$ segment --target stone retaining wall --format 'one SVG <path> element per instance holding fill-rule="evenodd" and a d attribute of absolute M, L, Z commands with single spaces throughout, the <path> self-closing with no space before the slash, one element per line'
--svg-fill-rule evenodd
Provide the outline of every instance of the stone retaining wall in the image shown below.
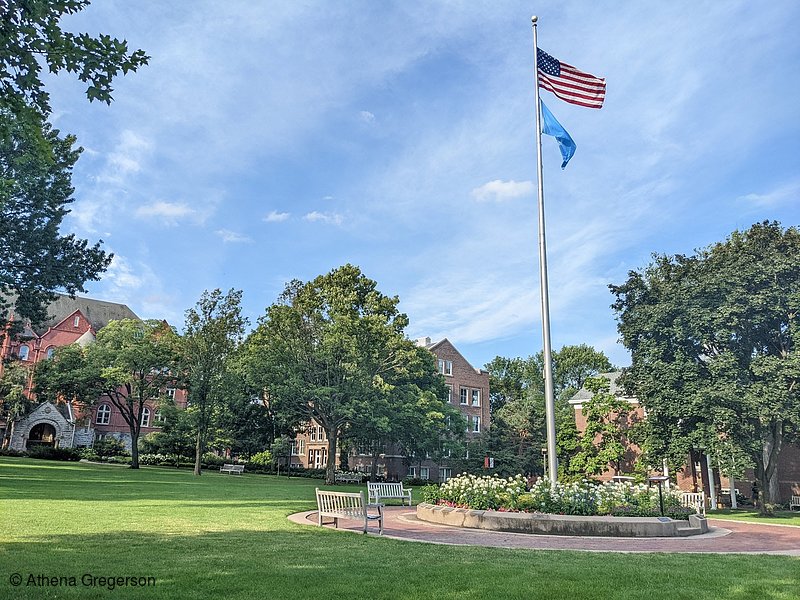
<path fill-rule="evenodd" d="M 624 517 L 563 515 L 536 513 L 523 513 L 455 508 L 422 503 L 417 506 L 417 516 L 420 520 L 453 526 L 520 533 L 574 536 L 647 537 L 678 537 L 695 535 L 709 532 L 706 518 L 698 515 L 691 515 L 688 522 L 661 517 Z"/>

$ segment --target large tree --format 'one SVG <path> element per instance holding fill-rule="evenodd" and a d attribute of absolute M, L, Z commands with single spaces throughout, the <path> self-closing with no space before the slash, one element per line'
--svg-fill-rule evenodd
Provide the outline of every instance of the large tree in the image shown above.
<path fill-rule="evenodd" d="M 733 449 L 750 457 L 767 502 L 778 502 L 778 457 L 785 441 L 795 439 L 800 425 L 800 359 L 797 346 L 800 337 L 800 231 L 794 227 L 784 229 L 776 222 L 762 222 L 745 231 L 735 231 L 728 239 L 690 255 L 656 255 L 653 262 L 643 270 L 630 272 L 627 282 L 612 287 L 622 340 L 631 351 L 632 365 L 626 383 L 647 409 L 647 449 L 653 459 L 668 458 L 680 464 L 692 449 L 719 456 Z"/>
<path fill-rule="evenodd" d="M 195 461 L 194 474 L 201 475 L 201 462 L 213 416 L 221 409 L 227 391 L 236 393 L 230 377 L 232 361 L 243 339 L 247 321 L 241 314 L 241 291 L 231 290 L 225 295 L 218 289 L 203 292 L 195 308 L 187 310 L 183 344 L 183 359 L 182 369 L 185 375 L 188 394 L 188 402 L 191 406 L 196 428 Z"/>
<path fill-rule="evenodd" d="M 406 367 L 420 355 L 418 349 L 403 333 L 409 319 L 397 309 L 398 299 L 378 292 L 376 283 L 363 275 L 358 267 L 346 265 L 306 283 L 294 281 L 289 284 L 278 302 L 269 307 L 247 342 L 248 376 L 254 386 L 265 390 L 274 411 L 284 422 L 300 425 L 314 420 L 324 429 L 328 440 L 326 482 L 333 484 L 338 445 L 341 433 L 353 425 L 368 420 L 374 403 L 391 402 L 414 385 L 423 394 L 435 371 L 433 360 L 426 362 L 428 372 L 422 380 Z M 443 382 L 436 383 L 442 407 L 445 403 Z"/>
<path fill-rule="evenodd" d="M 98 333 L 96 341 L 83 348 L 73 346 L 57 349 L 52 361 L 45 361 L 35 370 L 37 392 L 77 401 L 87 409 L 97 402 L 108 401 L 118 410 L 129 427 L 131 442 L 131 468 L 138 469 L 138 445 L 143 413 L 146 405 L 157 403 L 166 388 L 174 385 L 177 378 L 180 354 L 180 338 L 165 322 L 157 320 L 142 321 L 127 319 L 111 322 Z"/>
<path fill-rule="evenodd" d="M 100 242 L 93 245 L 72 235 L 61 235 L 60 228 L 72 199 L 71 172 L 80 152 L 73 136 L 62 136 L 47 122 L 51 109 L 48 95 L 40 76 L 43 66 L 53 73 L 64 71 L 76 74 L 87 86 L 86 93 L 89 100 L 111 102 L 112 80 L 121 72 L 135 71 L 149 60 L 142 50 L 129 52 L 126 42 L 104 35 L 73 34 L 62 30 L 59 23 L 62 16 L 75 13 L 88 6 L 89 0 L 3 0 L 0 4 L 0 315 L 13 306 L 16 319 L 28 318 L 35 322 L 46 319 L 46 305 L 55 298 L 54 291 L 84 292 L 84 282 L 98 279 L 112 258 L 100 249 Z"/>
<path fill-rule="evenodd" d="M 0 418 L 7 423 L 3 438 L 0 442 L 0 449 L 7 448 L 13 436 L 15 424 L 17 420 L 28 413 L 31 407 L 31 402 L 26 392 L 31 376 L 31 368 L 19 361 L 13 361 L 4 366 L 0 378 Z"/>

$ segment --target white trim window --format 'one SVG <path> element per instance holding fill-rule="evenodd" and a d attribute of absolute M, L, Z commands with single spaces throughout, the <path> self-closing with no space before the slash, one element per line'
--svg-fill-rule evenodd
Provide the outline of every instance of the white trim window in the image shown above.
<path fill-rule="evenodd" d="M 446 385 L 448 392 L 447 401 L 448 403 L 452 403 L 453 392 L 453 388 L 452 385 L 448 384 Z"/>
<path fill-rule="evenodd" d="M 479 389 L 472 389 L 471 392 L 471 405 L 474 407 L 479 407 L 480 405 L 480 399 L 481 393 L 480 395 L 481 390 Z"/>
<path fill-rule="evenodd" d="M 176 392 L 176 388 L 172 387 L 167 387 L 165 393 L 166 397 L 170 399 L 170 400 L 174 400 L 175 398 Z"/>
<path fill-rule="evenodd" d="M 161 427 L 165 421 L 164 415 L 163 415 L 160 407 L 155 411 L 154 416 L 154 421 L 153 426 L 156 427 Z"/>
<path fill-rule="evenodd" d="M 448 376 L 452 376 L 452 361 L 442 359 L 438 359 L 438 369 L 439 373 Z"/>
<path fill-rule="evenodd" d="M 47 359 L 51 359 L 54 355 L 55 351 L 55 346 L 49 346 L 46 350 L 46 357 Z"/>
<path fill-rule="evenodd" d="M 409 466 L 408 473 L 408 477 L 415 478 L 417 477 L 417 467 L 412 465 L 413 466 Z"/>
<path fill-rule="evenodd" d="M 107 404 L 102 404 L 97 408 L 96 419 L 96 424 L 103 425 L 107 425 L 110 423 L 111 407 Z"/>
<path fill-rule="evenodd" d="M 148 407 L 144 407 L 142 411 L 141 420 L 141 427 L 149 427 L 150 425 L 151 412 Z"/>
<path fill-rule="evenodd" d="M 452 469 L 448 467 L 441 467 L 439 470 L 439 479 L 440 483 L 444 483 L 452 477 Z"/>
<path fill-rule="evenodd" d="M 420 479 L 425 480 L 429 480 L 430 478 L 430 471 L 429 467 L 421 467 L 420 470 Z"/>
<path fill-rule="evenodd" d="M 472 426 L 471 431 L 474 433 L 480 433 L 480 416 L 474 415 L 472 418 Z"/>
<path fill-rule="evenodd" d="M 291 456 L 303 456 L 305 453 L 305 439 L 296 439 L 292 441 L 291 450 Z"/>
<path fill-rule="evenodd" d="M 28 345 L 22 344 L 24 345 L 19 346 L 18 352 L 18 356 L 20 360 L 25 361 L 29 360 L 30 349 Z"/>
<path fill-rule="evenodd" d="M 468 389 L 466 388 L 460 388 L 460 404 L 463 405 L 467 405 L 468 403 Z"/>
<path fill-rule="evenodd" d="M 74 328 L 78 328 L 80 325 L 80 316 L 76 316 L 74 317 L 73 326 Z"/>

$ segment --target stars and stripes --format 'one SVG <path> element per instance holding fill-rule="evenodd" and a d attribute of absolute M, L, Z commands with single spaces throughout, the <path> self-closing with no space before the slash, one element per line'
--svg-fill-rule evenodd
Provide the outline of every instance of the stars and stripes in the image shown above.
<path fill-rule="evenodd" d="M 601 108 L 605 97 L 606 84 L 605 80 L 579 70 L 553 57 L 542 50 L 537 48 L 538 77 L 539 87 L 552 92 L 559 98 L 570 103 L 591 108 Z"/>

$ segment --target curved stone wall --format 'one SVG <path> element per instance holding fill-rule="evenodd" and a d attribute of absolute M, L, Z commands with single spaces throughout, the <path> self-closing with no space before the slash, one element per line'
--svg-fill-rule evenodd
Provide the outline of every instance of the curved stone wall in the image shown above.
<path fill-rule="evenodd" d="M 417 519 L 446 525 L 509 532 L 535 534 L 580 536 L 639 537 L 679 537 L 708 533 L 707 519 L 698 515 L 691 515 L 688 522 L 664 517 L 624 517 L 563 515 L 536 513 L 523 513 L 455 508 L 422 503 L 417 506 Z"/>

